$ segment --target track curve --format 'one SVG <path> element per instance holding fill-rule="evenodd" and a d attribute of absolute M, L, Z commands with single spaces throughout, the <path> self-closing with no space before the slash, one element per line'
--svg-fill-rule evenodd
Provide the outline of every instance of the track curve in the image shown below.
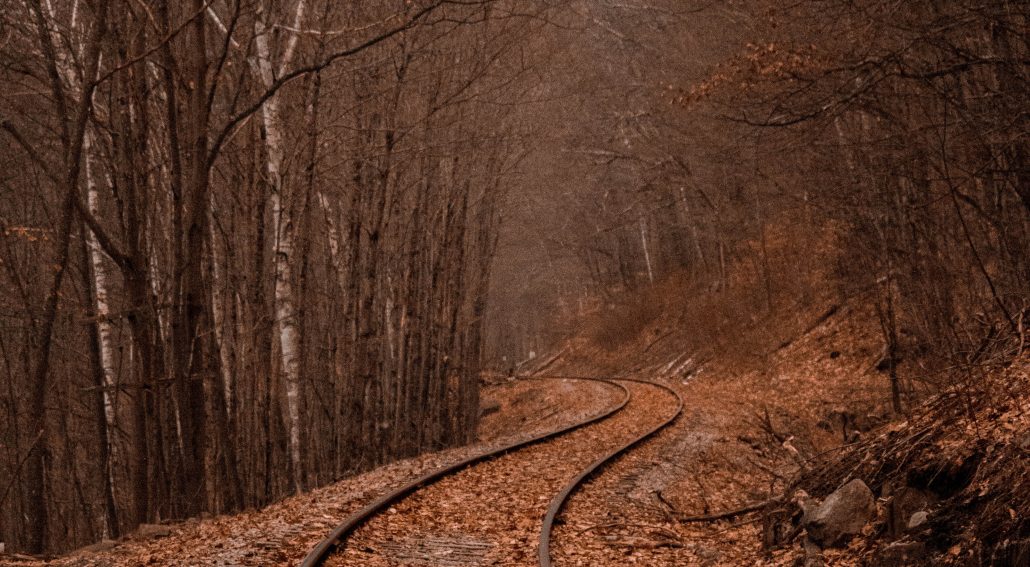
<path fill-rule="evenodd" d="M 488 461 L 516 450 L 538 444 L 604 420 L 623 409 L 629 403 L 631 396 L 629 389 L 622 385 L 602 378 L 562 376 L 536 376 L 533 380 L 561 379 L 605 382 L 622 390 L 622 396 L 619 402 L 597 414 L 562 428 L 523 440 L 517 441 L 493 450 L 466 459 L 426 474 L 392 490 L 364 507 L 349 517 L 314 547 L 300 564 L 301 567 L 321 567 L 347 537 L 363 524 L 399 500 L 425 486 L 479 463 Z"/>
<path fill-rule="evenodd" d="M 671 388 L 661 384 L 641 379 L 621 378 L 616 380 L 646 384 L 663 390 L 673 395 L 677 402 L 677 406 L 672 415 L 641 435 L 618 447 L 606 454 L 586 468 L 566 485 L 552 500 L 545 516 L 541 530 L 538 551 L 538 559 L 540 567 L 551 567 L 550 544 L 554 521 L 574 491 L 578 488 L 591 476 L 604 466 L 613 462 L 621 456 L 674 423 L 682 413 L 684 403 L 680 394 Z"/>

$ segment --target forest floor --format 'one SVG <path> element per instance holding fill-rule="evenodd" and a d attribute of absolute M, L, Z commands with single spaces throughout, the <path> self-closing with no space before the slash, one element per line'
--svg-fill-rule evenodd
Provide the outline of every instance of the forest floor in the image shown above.
<path fill-rule="evenodd" d="M 54 567 L 207 566 L 251 566 L 296 565 L 319 541 L 348 516 L 390 489 L 410 479 L 513 441 L 560 428 L 595 414 L 618 401 L 617 392 L 601 383 L 570 380 L 511 381 L 489 386 L 482 392 L 483 408 L 490 408 L 480 424 L 480 442 L 469 446 L 431 453 L 393 463 L 276 503 L 259 510 L 158 526 L 147 526 L 117 541 L 103 542 L 45 562 L 25 556 L 0 555 L 0 565 L 16 567 Z"/>
<path fill-rule="evenodd" d="M 753 515 L 712 522 L 682 522 L 682 518 L 730 511 L 775 497 L 806 459 L 840 444 L 844 437 L 842 415 L 865 430 L 885 421 L 889 390 L 886 378 L 872 370 L 878 355 L 876 331 L 867 315 L 845 306 L 817 324 L 826 308 L 799 315 L 804 334 L 744 362 L 732 356 L 698 361 L 696 354 L 684 352 L 675 336 L 665 337 L 672 322 L 659 317 L 634 337 L 617 347 L 599 346 L 589 332 L 571 342 L 567 351 L 544 371 L 557 374 L 629 372 L 635 376 L 663 379 L 678 390 L 686 402 L 685 414 L 675 425 L 593 478 L 583 489 L 574 494 L 565 515 L 566 522 L 556 534 L 556 565 L 601 566 L 629 563 L 652 566 L 695 565 L 791 565 L 798 557 L 797 551 L 788 547 L 769 554 L 762 548 L 762 518 Z"/>
<path fill-rule="evenodd" d="M 838 304 L 829 299 L 796 309 L 781 309 L 723 337 L 719 348 L 700 353 L 689 349 L 691 324 L 674 293 L 659 290 L 657 296 L 667 298 L 645 322 L 598 314 L 592 325 L 572 338 L 558 356 L 541 364 L 541 373 L 636 376 L 663 379 L 681 393 L 688 408 L 677 424 L 597 475 L 573 496 L 555 536 L 555 564 L 587 567 L 632 564 L 667 567 L 687 565 L 841 566 L 962 565 L 1030 565 L 1030 458 L 1030 357 L 1026 351 L 1007 362 L 973 367 L 963 379 L 927 371 L 916 355 L 907 357 L 899 370 L 905 390 L 905 413 L 892 414 L 889 378 L 882 368 L 882 341 L 875 311 L 860 297 Z M 868 484 L 876 508 L 854 538 L 820 549 L 806 536 L 802 503 L 810 510 L 854 478 Z M 712 520 L 707 517 L 749 508 L 760 503 L 770 503 L 755 511 Z M 612 327 L 636 329 L 632 334 L 613 332 Z"/>
<path fill-rule="evenodd" d="M 675 412 L 677 401 L 670 393 L 650 385 L 625 383 L 631 395 L 626 406 L 609 418 L 565 434 L 555 439 L 506 454 L 458 472 L 420 490 L 390 507 L 385 514 L 376 515 L 348 538 L 344 550 L 330 558 L 326 567 L 390 567 L 396 565 L 430 565 L 454 567 L 476 565 L 535 566 L 542 519 L 552 498 L 573 477 L 604 453 L 649 429 Z"/>
<path fill-rule="evenodd" d="M 908 400 L 906 416 L 891 416 L 888 377 L 875 368 L 882 352 L 874 313 L 859 302 L 825 302 L 756 324 L 786 329 L 777 340 L 753 341 L 743 329 L 736 345 L 747 355 L 732 356 L 734 342 L 720 354 L 692 352 L 681 330 L 691 325 L 673 310 L 665 310 L 614 341 L 589 326 L 531 370 L 539 375 L 635 377 L 659 381 L 676 389 L 686 401 L 686 411 L 674 425 L 593 476 L 570 500 L 552 537 L 552 557 L 558 566 L 805 565 L 1026 564 L 1028 496 L 1023 494 L 1030 463 L 1030 359 L 1025 355 L 990 376 L 1002 386 L 984 399 L 950 388 L 940 395 Z M 294 565 L 344 517 L 403 481 L 508 441 L 575 422 L 617 402 L 615 393 L 601 384 L 570 380 L 503 380 L 484 389 L 480 443 L 394 463 L 255 511 L 176 524 L 84 549 L 45 563 L 59 567 L 150 565 Z M 466 502 L 460 474 L 420 492 L 396 506 L 397 519 L 414 510 L 439 537 L 450 536 L 448 518 L 432 516 L 436 502 L 483 524 L 510 503 L 524 502 L 522 514 L 511 517 L 511 533 L 490 533 L 488 537 L 523 549 L 517 554 L 483 554 L 479 565 L 530 565 L 535 551 L 534 526 L 561 477 L 570 477 L 580 459 L 567 458 L 599 443 L 573 443 L 577 450 L 537 451 L 538 460 L 521 468 L 497 465 L 511 481 L 497 489 L 498 504 Z M 822 498 L 851 478 L 863 479 L 875 492 L 877 512 L 859 536 L 842 547 L 805 551 L 804 530 L 788 525 L 797 521 L 797 490 Z M 337 559 L 340 565 L 430 565 L 374 551 L 396 549 L 422 530 L 387 517 L 354 538 L 376 535 Z M 928 522 L 917 530 L 896 529 L 892 500 L 899 482 L 929 495 Z M 710 522 L 697 519 L 772 499 L 776 505 Z M 0 557 L 0 564 L 24 567 L 45 564 L 28 558 Z M 544 470 L 564 460 L 572 467 L 554 478 Z M 773 538 L 778 517 L 790 534 Z M 907 362 L 906 375 L 917 376 L 916 362 Z"/>

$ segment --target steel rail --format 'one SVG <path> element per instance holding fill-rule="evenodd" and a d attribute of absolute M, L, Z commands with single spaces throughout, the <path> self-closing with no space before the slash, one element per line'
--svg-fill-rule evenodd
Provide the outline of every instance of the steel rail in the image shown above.
<path fill-rule="evenodd" d="M 646 380 L 627 378 L 611 378 L 615 380 L 645 384 L 662 389 L 673 395 L 677 401 L 677 406 L 675 412 L 656 426 L 605 455 L 590 465 L 571 481 L 552 499 L 543 521 L 540 534 L 538 552 L 538 559 L 540 567 L 551 567 L 550 548 L 551 535 L 554 521 L 565 505 L 573 492 L 602 467 L 610 463 L 672 424 L 682 414 L 684 403 L 679 393 L 667 386 Z"/>
<path fill-rule="evenodd" d="M 378 498 L 350 516 L 312 549 L 300 564 L 300 567 L 320 567 L 354 530 L 390 505 L 409 495 L 422 487 L 458 472 L 468 467 L 503 455 L 516 450 L 547 441 L 569 432 L 598 422 L 611 416 L 625 407 L 629 401 L 631 394 L 625 386 L 602 378 L 563 376 L 559 377 L 537 376 L 531 379 L 559 379 L 593 381 L 598 381 L 621 388 L 623 394 L 621 400 L 616 404 L 586 419 L 558 429 L 525 440 L 517 441 L 493 450 L 467 458 L 419 477 L 396 488 Z"/>

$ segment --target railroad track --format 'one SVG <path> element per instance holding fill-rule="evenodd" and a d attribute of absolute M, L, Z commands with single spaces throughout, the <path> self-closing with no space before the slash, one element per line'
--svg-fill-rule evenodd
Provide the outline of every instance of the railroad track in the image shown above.
<path fill-rule="evenodd" d="M 636 426 L 627 407 L 642 403 L 635 398 L 646 398 L 658 391 L 675 399 L 675 407 L 655 422 L 633 431 L 630 435 L 619 440 L 617 446 L 604 452 L 603 456 L 578 469 L 572 480 L 564 483 L 551 500 L 538 531 L 537 551 L 539 564 L 546 567 L 551 565 L 549 548 L 553 524 L 567 500 L 590 476 L 671 424 L 682 413 L 683 401 L 675 391 L 665 386 L 644 380 L 621 378 L 598 378 L 574 376 L 537 376 L 533 379 L 571 379 L 603 382 L 621 390 L 622 397 L 616 404 L 597 414 L 561 429 L 509 444 L 419 477 L 383 495 L 348 518 L 314 548 L 301 563 L 301 567 L 317 567 L 335 563 L 329 559 L 344 551 L 351 551 L 344 543 L 375 518 L 382 516 L 384 522 L 396 511 L 393 507 L 410 497 L 415 498 L 426 489 L 439 488 L 460 473 L 467 475 L 477 473 L 473 469 L 497 467 L 499 458 L 516 452 L 527 453 L 552 445 L 564 443 L 569 446 L 564 450 L 571 455 L 572 449 L 591 440 L 591 435 L 603 436 L 603 432 L 593 430 L 608 426 L 608 434 Z M 425 534 L 413 549 L 404 550 L 402 545 L 389 544 L 381 546 L 381 551 L 390 553 L 396 560 L 422 558 L 423 564 L 433 556 L 433 550 L 445 549 L 435 564 L 442 565 L 475 565 L 477 557 L 484 557 L 494 547 L 487 541 Z M 500 476 L 506 473 L 502 470 L 482 473 L 487 476 Z M 630 389 L 638 389 L 642 395 L 634 396 Z M 531 462 L 522 468 L 533 467 Z M 366 560 L 354 560 L 364 564 Z"/>
<path fill-rule="evenodd" d="M 673 389 L 663 385 L 648 381 L 635 379 L 624 378 L 620 380 L 645 384 L 662 389 L 672 395 L 676 401 L 675 410 L 667 417 L 648 430 L 611 451 L 592 463 L 568 483 L 552 500 L 543 521 L 538 549 L 538 562 L 541 567 L 551 567 L 552 563 L 550 549 L 550 544 L 554 522 L 575 490 L 582 486 L 584 482 L 603 467 L 613 462 L 617 459 L 670 425 L 682 414 L 683 406 L 682 397 Z"/>

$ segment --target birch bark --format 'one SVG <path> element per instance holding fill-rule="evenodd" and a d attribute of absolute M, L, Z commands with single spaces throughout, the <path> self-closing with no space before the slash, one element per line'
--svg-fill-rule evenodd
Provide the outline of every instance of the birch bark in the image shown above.
<path fill-rule="evenodd" d="M 99 348 L 99 356 L 103 379 L 102 397 L 104 417 L 106 424 L 104 442 L 108 458 L 104 465 L 106 490 L 113 495 L 114 489 L 113 470 L 117 455 L 111 432 L 116 429 L 116 415 L 114 402 L 115 382 L 114 355 L 112 345 L 112 329 L 109 320 L 110 309 L 108 301 L 110 286 L 103 258 L 104 254 L 93 230 L 87 228 L 84 232 L 88 251 L 92 280 L 96 331 Z M 77 46 L 78 54 L 69 53 L 75 48 L 70 47 L 66 50 L 60 48 L 63 44 L 57 34 L 57 16 L 51 2 L 44 3 L 49 21 L 49 30 L 54 49 L 60 49 L 54 60 L 63 83 L 78 96 L 82 96 L 84 86 L 72 66 L 73 62 L 84 54 L 84 47 L 81 43 Z M 99 193 L 96 180 L 96 170 L 93 153 L 94 135 L 87 122 L 82 140 L 83 178 L 86 186 L 88 211 L 96 217 L 99 212 Z M 71 26 L 74 32 L 77 24 L 79 1 L 72 5 Z M 113 533 L 118 527 L 105 524 L 105 531 Z M 90 93 L 91 105 L 93 97 Z"/>
<path fill-rule="evenodd" d="M 297 315 L 292 263 L 295 245 L 295 228 L 289 209 L 283 205 L 283 179 L 282 170 L 284 159 L 282 130 L 279 107 L 279 98 L 277 93 L 267 100 L 260 111 L 266 135 L 267 170 L 270 188 L 270 202 L 272 207 L 273 245 L 273 259 L 275 271 L 274 306 L 279 329 L 280 352 L 286 390 L 289 439 L 289 455 L 295 492 L 303 491 L 303 481 L 300 450 L 300 332 Z M 261 12 L 255 20 L 255 37 L 256 59 L 253 64 L 263 85 L 269 89 L 276 79 L 268 40 L 269 30 L 264 23 L 265 12 Z M 281 71 L 287 69 L 295 40 L 291 42 L 278 67 Z M 305 4 L 300 0 L 295 15 L 298 22 L 303 16 Z"/>
<path fill-rule="evenodd" d="M 654 276 L 650 252 L 647 238 L 646 221 L 644 217 L 640 216 L 639 221 L 639 225 L 641 244 L 644 254 L 645 262 L 650 285 L 654 283 Z"/>
<path fill-rule="evenodd" d="M 112 345 L 112 331 L 109 319 L 110 309 L 108 300 L 110 287 L 101 249 L 92 230 L 85 229 L 85 236 L 88 249 L 94 291 L 94 309 L 96 316 L 96 328 L 103 379 L 103 407 L 106 424 L 105 439 L 102 440 L 106 445 L 109 462 L 104 463 L 108 488 L 113 494 L 114 490 L 113 470 L 119 456 L 111 434 L 116 428 L 116 415 L 114 399 L 115 383 L 114 355 Z M 95 170 L 91 153 L 92 143 L 92 134 L 87 131 L 83 144 L 85 182 L 87 187 L 87 205 L 92 214 L 97 215 L 99 210 L 99 195 L 94 176 Z"/>

